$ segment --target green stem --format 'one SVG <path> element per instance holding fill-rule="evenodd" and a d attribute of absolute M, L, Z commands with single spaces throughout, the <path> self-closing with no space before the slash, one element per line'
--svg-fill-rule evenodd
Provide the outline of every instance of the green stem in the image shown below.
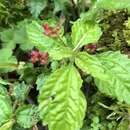
<path fill-rule="evenodd" d="M 86 36 L 86 35 L 85 33 L 78 43 L 73 50 L 73 51 L 77 51 L 75 50 L 79 49 L 80 45 L 85 38 Z"/>
<path fill-rule="evenodd" d="M 16 109 L 18 104 L 18 101 L 16 100 L 13 105 L 13 111 L 15 112 Z"/>
<path fill-rule="evenodd" d="M 19 65 L 18 64 L 10 63 L 5 64 L 7 63 L 3 64 L 0 64 L 0 68 L 2 68 L 9 67 L 9 66 L 14 68 L 18 68 Z"/>

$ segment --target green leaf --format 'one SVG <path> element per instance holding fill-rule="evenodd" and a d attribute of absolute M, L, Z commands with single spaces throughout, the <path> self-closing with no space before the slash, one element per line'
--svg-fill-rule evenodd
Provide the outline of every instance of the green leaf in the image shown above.
<path fill-rule="evenodd" d="M 37 86 L 37 90 L 40 90 L 43 86 L 48 77 L 48 75 L 44 73 L 40 74 L 37 78 L 36 82 Z"/>
<path fill-rule="evenodd" d="M 36 106 L 32 105 L 25 105 L 20 107 L 19 107 L 16 112 L 16 120 L 19 125 L 24 128 L 30 128 L 34 125 L 37 124 L 38 120 L 39 120 L 39 116 L 38 109 Z"/>
<path fill-rule="evenodd" d="M 106 0 L 97 0 L 97 4 L 96 2 L 98 8 L 109 9 L 109 10 L 120 9 L 130 8 L 130 1 L 128 0 L 108 0 L 110 1 Z"/>
<path fill-rule="evenodd" d="M 81 13 L 80 18 L 84 21 L 86 21 L 98 23 L 101 19 L 101 18 L 103 15 L 104 10 L 101 8 L 97 8 L 96 4 L 94 4 L 87 12 Z"/>
<path fill-rule="evenodd" d="M 13 56 L 12 55 L 12 50 L 9 48 L 2 48 L 4 49 L 0 49 L 0 71 L 11 71 L 17 69 L 18 65 L 17 67 L 17 61 L 15 57 Z"/>
<path fill-rule="evenodd" d="M 98 24 L 93 24 L 89 22 L 86 23 L 79 19 L 78 21 L 77 19 L 76 23 L 75 21 L 72 27 L 72 35 L 71 33 L 72 40 L 72 44 L 73 44 L 75 48 L 74 50 L 75 50 L 83 46 L 84 45 L 91 43 L 93 43 L 97 42 L 102 34 L 101 28 L 100 28 Z"/>
<path fill-rule="evenodd" d="M 103 9 L 108 10 L 115 10 L 124 9 L 128 9 L 129 12 L 130 10 L 130 1 L 128 0 L 92 0 L 93 2 L 92 6 L 90 7 L 89 11 L 85 12 L 86 13 L 81 13 L 81 18 L 86 21 L 98 21 L 98 23 L 101 19 L 102 15 L 104 11 Z"/>
<path fill-rule="evenodd" d="M 19 44 L 21 49 L 24 50 L 31 50 L 34 46 L 34 45 L 30 43 L 28 39 L 26 27 L 29 23 L 29 20 L 25 19 L 25 20 L 18 22 L 18 24 L 15 28 L 13 41 L 18 44 Z"/>
<path fill-rule="evenodd" d="M 16 100 L 24 101 L 25 100 L 27 95 L 29 91 L 29 89 L 30 87 L 23 82 L 21 83 L 17 84 L 19 83 L 14 84 L 13 91 L 12 92 L 12 96 L 14 96 Z"/>
<path fill-rule="evenodd" d="M 70 48 L 66 47 L 58 47 L 53 49 L 49 52 L 49 56 L 54 60 L 60 60 L 64 58 L 68 58 L 72 57 L 73 53 L 73 52 Z"/>
<path fill-rule="evenodd" d="M 130 76 L 129 78 L 130 72 L 130 60 L 126 57 L 128 56 L 120 54 L 120 52 L 107 52 L 94 56 L 88 54 L 84 52 L 83 53 L 79 53 L 79 55 L 76 59 L 76 61 L 75 61 L 77 66 L 84 71 L 91 74 L 94 78 L 97 86 L 100 91 L 105 94 L 112 97 L 112 98 L 116 98 L 121 102 L 125 101 L 126 103 L 130 104 L 130 86 L 129 81 L 130 83 Z"/>
<path fill-rule="evenodd" d="M 90 0 L 92 3 L 93 4 L 98 0 Z"/>
<path fill-rule="evenodd" d="M 86 103 L 85 98 L 80 89 L 82 85 L 82 81 L 80 76 L 76 68 L 75 67 L 70 65 L 71 66 L 64 67 L 59 69 L 50 75 L 50 76 L 46 81 L 45 85 L 42 88 L 40 92 L 39 98 L 39 104 L 40 116 L 43 122 L 43 124 L 48 124 L 49 130 L 78 130 L 82 127 L 83 119 L 85 115 Z"/>
<path fill-rule="evenodd" d="M 4 86 L 0 84 L 0 95 L 7 96 L 8 94 L 7 90 Z"/>
<path fill-rule="evenodd" d="M 129 120 L 125 119 L 123 119 L 118 126 L 117 130 L 128 130 L 129 128 L 129 122 L 130 124 Z"/>
<path fill-rule="evenodd" d="M 5 80 L 0 77 L 0 84 L 5 85 L 10 85 L 12 83 L 10 83 L 6 80 Z"/>
<path fill-rule="evenodd" d="M 0 49 L 0 63 L 6 62 L 10 62 L 9 59 L 12 55 L 12 50 L 8 48 L 2 48 L 4 49 Z"/>
<path fill-rule="evenodd" d="M 92 117 L 91 130 L 100 130 L 100 126 L 101 126 L 100 122 L 100 118 L 97 116 L 93 116 L 95 117 Z"/>
<path fill-rule="evenodd" d="M 56 12 L 61 11 L 65 10 L 66 6 L 70 4 L 71 3 L 67 0 L 54 0 L 54 5 L 55 9 L 54 7 L 54 13 L 58 13 Z"/>
<path fill-rule="evenodd" d="M 12 115 L 12 110 L 13 112 L 12 108 L 11 101 L 7 94 L 5 95 L 3 95 L 7 92 L 2 93 L 4 92 L 0 93 L 0 126 L 7 122 L 7 121 L 11 119 Z"/>
<path fill-rule="evenodd" d="M 34 18 L 37 18 L 41 12 L 47 5 L 47 0 L 29 0 L 28 5 L 30 11 Z"/>
<path fill-rule="evenodd" d="M 51 72 L 52 72 L 56 71 L 59 67 L 60 66 L 59 61 L 55 60 L 54 59 L 51 63 Z"/>
<path fill-rule="evenodd" d="M 16 44 L 14 42 L 14 29 L 5 29 L 4 31 L 0 32 L 0 37 L 3 43 L 4 42 L 4 44 L 2 44 L 2 46 L 8 48 L 13 49 L 14 48 Z"/>
<path fill-rule="evenodd" d="M 11 120 L 9 121 L 0 127 L 0 130 L 12 130 L 12 126 L 14 122 L 14 120 Z"/>
<path fill-rule="evenodd" d="M 41 26 L 38 22 L 34 21 L 32 23 L 27 26 L 27 33 L 29 40 L 29 42 L 33 44 L 34 46 L 45 49 L 46 50 L 50 50 L 50 48 L 51 48 L 55 45 L 56 41 L 56 40 L 52 38 L 45 35 L 44 34 L 44 30 L 42 26 L 42 24 Z"/>
<path fill-rule="evenodd" d="M 20 124 L 15 123 L 12 128 L 12 130 L 32 130 L 30 129 L 25 129 L 19 125 Z"/>
<path fill-rule="evenodd" d="M 33 45 L 29 43 L 26 30 L 26 25 L 30 24 L 29 23 L 29 20 L 25 20 L 27 19 L 24 20 L 20 22 L 18 22 L 18 24 L 13 28 L 7 29 L 3 31 L 0 33 L 1 39 L 3 43 L 2 46 L 7 48 L 14 49 L 16 45 L 16 44 L 20 44 L 20 48 L 23 50 L 28 50 L 33 48 Z"/>
<path fill-rule="evenodd" d="M 104 75 L 104 68 L 103 68 L 101 63 L 99 59 L 95 56 L 89 54 L 85 52 L 80 52 L 82 53 L 79 53 L 75 60 L 76 65 L 81 69 L 83 69 L 81 70 L 88 73 L 86 74 L 91 74 L 93 76 L 98 78 L 99 76 L 100 73 L 100 78 L 103 80 L 107 79 L 108 76 L 106 75 Z"/>
<path fill-rule="evenodd" d="M 7 29 L 1 32 L 0 33 L 0 37 L 2 41 L 7 42 L 8 42 L 13 39 L 13 29 Z"/>

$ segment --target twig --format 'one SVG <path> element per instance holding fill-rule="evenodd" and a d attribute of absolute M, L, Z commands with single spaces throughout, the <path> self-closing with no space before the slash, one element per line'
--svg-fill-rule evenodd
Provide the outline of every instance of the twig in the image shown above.
<path fill-rule="evenodd" d="M 13 111 L 15 111 L 17 107 L 18 103 L 18 101 L 16 100 L 13 105 Z"/>

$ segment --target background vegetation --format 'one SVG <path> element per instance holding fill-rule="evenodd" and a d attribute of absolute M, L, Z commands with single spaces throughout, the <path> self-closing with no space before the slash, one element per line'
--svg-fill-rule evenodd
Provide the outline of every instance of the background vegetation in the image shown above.
<path fill-rule="evenodd" d="M 59 37 L 59 41 L 68 46 L 71 47 L 70 43 L 71 39 L 70 37 L 72 30 L 73 23 L 80 18 L 85 22 L 96 23 L 101 27 L 102 33 L 101 37 L 94 42 L 84 44 L 80 49 L 81 50 L 93 55 L 109 51 L 113 51 L 114 52 L 119 51 L 123 54 L 130 56 L 130 12 L 129 14 L 130 4 L 129 0 L 124 0 L 122 5 L 122 0 L 112 0 L 108 2 L 107 0 L 98 0 L 102 2 L 98 4 L 99 8 L 96 7 L 97 0 L 26 0 L 0 0 L 0 130 L 48 130 L 48 125 L 42 123 L 41 114 L 38 108 L 42 101 L 38 101 L 39 92 L 44 86 L 50 74 L 63 65 L 67 65 L 69 61 L 65 59 L 61 60 L 63 58 L 69 57 L 69 51 L 57 53 L 52 59 L 46 48 L 49 47 L 52 42 L 51 38 Z M 130 128 L 130 89 L 129 84 L 125 97 L 121 96 L 124 89 L 123 86 L 117 95 L 111 96 L 110 95 L 98 90 L 97 86 L 91 73 L 85 74 L 80 66 L 78 70 L 83 80 L 82 91 L 84 94 L 87 101 L 87 108 L 82 128 L 79 130 L 129 130 Z M 44 39 L 45 46 L 42 46 L 42 38 L 37 23 L 42 24 L 41 28 L 45 30 L 44 34 L 48 35 L 50 38 Z M 83 25 L 79 25 L 76 31 L 75 37 L 79 37 L 81 32 L 77 31 Z M 128 84 L 130 80 L 129 75 L 125 75 L 122 79 L 128 79 Z M 60 37 L 59 32 L 62 36 L 64 33 L 64 37 Z M 104 88 L 110 87 L 105 84 Z M 123 65 L 126 62 L 124 57 Z M 95 35 L 100 35 L 100 31 Z M 50 130 L 59 130 L 55 128 Z M 97 30 L 95 29 L 94 36 Z M 67 130 L 74 130 L 72 129 L 64 129 Z"/>

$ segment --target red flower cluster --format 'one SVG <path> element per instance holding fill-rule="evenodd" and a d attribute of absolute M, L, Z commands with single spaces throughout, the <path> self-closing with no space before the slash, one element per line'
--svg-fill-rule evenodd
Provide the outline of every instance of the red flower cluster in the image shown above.
<path fill-rule="evenodd" d="M 57 37 L 59 33 L 60 29 L 60 28 L 61 27 L 57 26 L 54 28 L 51 27 L 47 24 L 43 24 L 44 34 L 47 36 L 53 37 Z"/>
<path fill-rule="evenodd" d="M 49 35 L 52 33 L 52 29 L 48 24 L 44 24 L 43 27 L 45 32 L 43 33 L 48 36 Z"/>
<path fill-rule="evenodd" d="M 36 50 L 35 50 L 31 52 L 30 56 L 30 60 L 33 64 L 37 62 L 40 62 L 40 64 L 44 65 L 48 63 L 48 53 L 46 52 L 40 52 Z"/>
<path fill-rule="evenodd" d="M 97 45 L 95 44 L 89 44 L 84 47 L 87 51 L 94 52 L 96 51 L 97 47 Z"/>

